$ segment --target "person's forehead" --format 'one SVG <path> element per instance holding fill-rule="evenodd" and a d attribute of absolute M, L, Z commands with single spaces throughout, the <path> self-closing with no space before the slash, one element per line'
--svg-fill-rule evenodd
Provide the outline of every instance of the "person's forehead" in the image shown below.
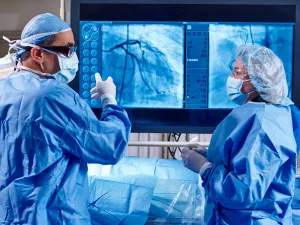
<path fill-rule="evenodd" d="M 63 32 L 56 34 L 56 39 L 54 43 L 52 44 L 57 45 L 65 46 L 68 45 L 75 45 L 74 36 L 72 31 L 71 30 L 69 31 Z"/>
<path fill-rule="evenodd" d="M 234 64 L 234 68 L 242 68 L 243 67 L 243 63 L 241 59 L 237 58 Z"/>

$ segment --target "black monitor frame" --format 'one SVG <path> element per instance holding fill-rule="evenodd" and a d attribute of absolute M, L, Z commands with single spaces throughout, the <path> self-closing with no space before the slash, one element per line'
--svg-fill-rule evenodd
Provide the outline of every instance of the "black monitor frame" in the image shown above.
<path fill-rule="evenodd" d="M 71 24 L 75 37 L 75 41 L 79 44 L 79 22 L 82 20 L 99 20 L 120 21 L 124 20 L 129 21 L 138 21 L 157 16 L 159 17 L 156 21 L 171 20 L 176 21 L 203 21 L 212 22 L 216 21 L 216 15 L 224 20 L 223 22 L 239 22 L 243 21 L 252 22 L 295 22 L 294 44 L 293 75 L 292 85 L 293 89 L 292 94 L 295 105 L 300 108 L 300 0 L 294 0 L 223 0 L 134 0 L 130 1 L 122 0 L 71 0 Z M 175 133 L 212 133 L 218 124 L 229 114 L 231 110 L 225 109 L 166 109 L 140 109 L 126 108 L 132 123 L 132 132 Z M 177 5 L 184 5 L 175 17 L 175 12 L 167 11 L 171 14 L 165 14 L 165 10 L 171 7 L 176 8 Z M 77 76 L 70 85 L 74 90 L 79 91 L 79 77 Z M 126 13 L 126 8 L 129 16 L 129 9 L 132 11 L 129 18 L 123 19 L 120 12 Z M 98 118 L 101 116 L 101 109 L 92 109 Z M 99 9 L 109 12 L 110 13 L 99 15 Z M 185 10 L 189 10 L 188 17 L 185 17 L 186 13 Z M 156 9 L 155 13 L 150 9 Z M 84 15 L 88 12 L 88 18 Z M 118 9 L 120 13 L 116 13 Z"/>

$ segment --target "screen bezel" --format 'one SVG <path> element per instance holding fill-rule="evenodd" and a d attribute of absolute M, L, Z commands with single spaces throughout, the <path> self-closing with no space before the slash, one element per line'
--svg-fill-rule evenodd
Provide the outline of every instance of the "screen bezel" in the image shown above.
<path fill-rule="evenodd" d="M 170 2 L 165 0 L 157 1 L 133 1 L 129 4 L 125 1 L 71 0 L 71 24 L 75 37 L 75 41 L 79 44 L 79 22 L 96 20 L 101 21 L 186 21 L 221 22 L 295 22 L 294 42 L 292 92 L 293 100 L 296 106 L 300 107 L 300 90 L 296 84 L 300 83 L 300 76 L 296 76 L 300 71 L 300 63 L 296 64 L 296 59 L 300 57 L 300 51 L 299 47 L 300 37 L 299 3 L 295 1 L 279 0 L 265 0 L 262 5 L 261 1 L 251 0 L 230 1 L 228 4 L 226 0 L 214 1 L 213 5 L 208 1 L 204 0 L 200 1 L 193 1 L 179 0 Z M 125 108 L 128 114 L 132 123 L 132 132 L 154 132 L 163 133 L 167 132 L 190 133 L 212 133 L 216 126 L 232 111 L 228 109 L 151 109 Z M 77 76 L 70 85 L 77 93 L 79 89 L 79 77 Z M 99 119 L 101 115 L 101 109 L 93 108 L 94 112 Z M 85 13 L 88 9 L 88 17 L 84 17 Z M 133 11 L 139 9 L 139 13 L 132 13 Z M 92 4 L 92 8 L 87 6 Z M 78 50 L 78 55 L 80 58 L 80 53 Z M 173 12 L 170 8 L 174 8 Z M 181 16 L 177 15 L 181 12 Z"/>

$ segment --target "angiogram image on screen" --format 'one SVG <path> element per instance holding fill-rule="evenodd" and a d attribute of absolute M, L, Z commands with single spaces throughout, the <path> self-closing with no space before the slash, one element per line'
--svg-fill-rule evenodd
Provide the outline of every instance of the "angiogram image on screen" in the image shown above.
<path fill-rule="evenodd" d="M 218 24 L 211 24 L 209 28 L 209 59 L 210 57 L 209 66 L 209 108 L 232 108 L 238 106 L 233 103 L 227 98 L 226 83 L 228 76 L 232 74 L 235 58 L 236 51 L 238 47 L 244 44 L 258 44 L 269 48 L 275 52 L 275 53 L 283 62 L 286 73 L 289 90 L 289 96 L 291 96 L 292 78 L 292 65 L 293 43 L 293 25 L 240 25 Z"/>
<path fill-rule="evenodd" d="M 157 108 L 183 108 L 184 82 L 184 25 L 152 24 L 113 24 L 106 24 L 102 25 L 102 75 L 104 79 L 111 75 L 117 87 L 117 98 L 118 104 L 124 107 Z"/>

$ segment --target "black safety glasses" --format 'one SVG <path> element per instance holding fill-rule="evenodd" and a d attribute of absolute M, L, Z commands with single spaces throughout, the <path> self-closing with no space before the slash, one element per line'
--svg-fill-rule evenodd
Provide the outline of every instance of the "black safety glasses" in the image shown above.
<path fill-rule="evenodd" d="M 60 53 L 64 56 L 69 58 L 73 56 L 73 55 L 76 51 L 77 47 L 76 45 L 72 46 L 39 46 L 39 47 L 52 51 L 59 53 Z"/>

